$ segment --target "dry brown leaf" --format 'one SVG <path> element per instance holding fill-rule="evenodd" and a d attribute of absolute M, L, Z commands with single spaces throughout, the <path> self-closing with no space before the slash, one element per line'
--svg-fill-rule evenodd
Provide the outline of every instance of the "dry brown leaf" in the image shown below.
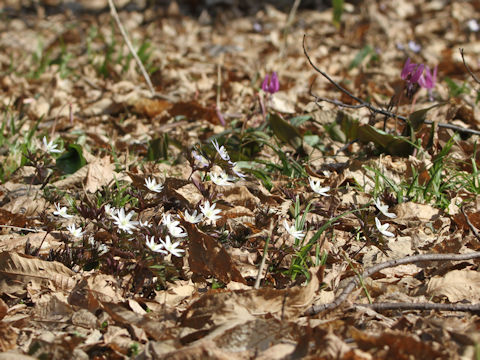
<path fill-rule="evenodd" d="M 475 303 L 479 301 L 480 297 L 480 273 L 476 271 L 464 269 L 462 270 L 452 270 L 442 277 L 436 276 L 429 280 L 427 287 L 427 295 L 438 297 L 445 297 L 452 303 L 463 301 L 469 301 Z"/>
<path fill-rule="evenodd" d="M 125 300 L 121 294 L 123 291 L 119 285 L 118 282 L 113 276 L 99 273 L 91 276 L 85 277 L 79 282 L 71 292 L 69 296 L 68 301 L 71 305 L 75 305 L 86 309 L 93 312 L 99 308 L 102 301 L 109 302 L 121 302 Z"/>
<path fill-rule="evenodd" d="M 66 290 L 71 290 L 75 285 L 76 281 L 72 277 L 76 274 L 59 262 L 49 262 L 41 260 L 37 258 L 13 252 L 7 252 L 5 251 L 0 253 L 0 274 L 2 275 L 0 279 L 0 292 L 10 294 L 23 294 L 30 283 L 37 288 L 48 288 Z"/>
<path fill-rule="evenodd" d="M 0 321 L 0 352 L 5 352 L 9 350 L 17 348 L 17 343 L 16 345 L 18 335 L 14 328 L 9 324 L 6 323 L 2 321 Z M 0 357 L 1 360 L 3 358 L 1 357 Z"/>
<path fill-rule="evenodd" d="M 188 235 L 189 256 L 188 259 L 190 270 L 195 274 L 206 276 L 214 276 L 225 284 L 228 284 L 231 280 L 243 283 L 247 283 L 236 267 L 229 254 L 219 242 L 211 236 L 197 229 L 195 225 L 182 220 L 182 224 L 187 231 Z"/>

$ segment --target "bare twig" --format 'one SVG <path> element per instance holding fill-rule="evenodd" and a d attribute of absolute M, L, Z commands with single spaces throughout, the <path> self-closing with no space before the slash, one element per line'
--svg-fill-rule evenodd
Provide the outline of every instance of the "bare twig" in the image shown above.
<path fill-rule="evenodd" d="M 463 63 L 465 67 L 476 83 L 480 84 L 480 80 L 473 72 L 466 62 L 465 58 L 464 57 L 464 49 L 462 48 L 459 49 L 460 51 Z"/>
<path fill-rule="evenodd" d="M 455 261 L 468 260 L 480 258 L 480 252 L 471 252 L 473 253 L 461 254 L 428 254 L 418 255 L 387 261 L 368 268 L 363 272 L 361 276 L 363 279 L 368 277 L 383 269 L 393 267 L 400 265 L 431 261 Z M 349 278 L 351 279 L 343 291 L 334 301 L 330 303 L 313 306 L 306 311 L 304 315 L 314 315 L 326 310 L 331 310 L 342 304 L 359 283 L 357 276 L 356 275 Z"/>
<path fill-rule="evenodd" d="M 351 98 L 359 103 L 359 105 L 351 105 L 345 104 L 336 100 L 322 98 L 314 94 L 310 89 L 310 94 L 316 99 L 316 103 L 319 101 L 326 101 L 339 106 L 353 108 L 360 108 L 365 107 L 373 114 L 380 114 L 389 117 L 401 120 L 406 122 L 408 118 L 383 109 L 378 108 L 371 104 L 356 96 L 346 89 L 342 87 L 339 83 L 334 80 L 327 74 L 318 68 L 312 61 L 307 51 L 305 41 L 306 35 L 303 36 L 303 47 L 304 53 L 308 61 L 315 71 L 319 72 L 324 77 L 339 90 Z M 480 131 L 464 128 L 451 124 L 437 123 L 438 127 L 451 129 L 460 132 L 480 136 Z M 434 122 L 425 120 L 424 123 L 431 126 Z"/>
<path fill-rule="evenodd" d="M 453 311 L 472 312 L 476 313 L 480 312 L 480 303 L 470 304 L 450 304 L 428 303 L 384 303 L 362 304 L 357 304 L 357 303 L 353 305 L 356 307 L 367 307 L 376 311 L 389 310 L 426 310 L 449 311 Z"/>
<path fill-rule="evenodd" d="M 108 0 L 109 5 L 111 14 L 113 18 L 114 18 L 128 48 L 134 58 L 142 73 L 152 94 L 153 97 L 156 93 L 150 78 L 141 61 L 133 47 L 123 26 L 121 22 L 115 7 L 113 0 Z"/>

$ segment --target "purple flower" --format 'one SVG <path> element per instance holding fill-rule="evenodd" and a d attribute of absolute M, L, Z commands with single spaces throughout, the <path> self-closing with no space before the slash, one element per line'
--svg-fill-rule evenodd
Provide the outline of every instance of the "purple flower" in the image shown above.
<path fill-rule="evenodd" d="M 435 87 L 437 75 L 437 66 L 433 69 L 433 73 L 430 72 L 430 67 L 426 66 L 425 72 L 418 80 L 418 84 L 422 87 L 430 90 Z"/>
<path fill-rule="evenodd" d="M 410 58 L 408 58 L 402 70 L 401 74 L 401 78 L 406 81 L 407 85 L 406 87 L 407 93 L 407 97 L 411 98 L 415 91 L 415 86 L 419 81 L 423 73 L 424 68 L 424 64 L 418 64 L 411 62 Z"/>
<path fill-rule="evenodd" d="M 436 65 L 434 69 L 432 74 L 430 71 L 430 68 L 427 66 L 425 70 L 425 73 L 423 74 L 422 75 L 418 81 L 418 84 L 422 87 L 428 90 L 429 97 L 432 102 L 433 100 L 432 90 L 435 86 L 437 77 L 437 67 Z"/>
<path fill-rule="evenodd" d="M 278 77 L 276 72 L 272 72 L 271 79 L 268 73 L 265 77 L 261 87 L 263 91 L 273 94 L 279 91 L 280 85 L 279 87 L 279 82 Z"/>
<path fill-rule="evenodd" d="M 408 58 L 402 70 L 401 74 L 401 78 L 412 84 L 417 83 L 421 76 L 423 72 L 424 68 L 424 64 L 416 64 L 411 62 L 410 58 Z"/>

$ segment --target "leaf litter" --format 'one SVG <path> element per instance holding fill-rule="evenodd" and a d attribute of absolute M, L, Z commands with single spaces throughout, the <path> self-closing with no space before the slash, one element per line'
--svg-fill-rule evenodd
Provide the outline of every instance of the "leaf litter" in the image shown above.
<path fill-rule="evenodd" d="M 480 357 L 479 201 L 477 90 L 478 25 L 474 15 L 480 10 L 477 3 L 404 1 L 394 3 L 370 1 L 358 5 L 334 0 L 332 7 L 311 2 L 231 2 L 227 5 L 181 1 L 162 6 L 115 1 L 120 20 L 153 86 L 154 96 L 104 1 L 8 2 L 1 27 L 0 77 L 2 113 L 0 140 L 0 349 L 7 358 L 199 358 L 238 359 L 325 358 L 345 359 L 394 358 L 476 358 Z"/>

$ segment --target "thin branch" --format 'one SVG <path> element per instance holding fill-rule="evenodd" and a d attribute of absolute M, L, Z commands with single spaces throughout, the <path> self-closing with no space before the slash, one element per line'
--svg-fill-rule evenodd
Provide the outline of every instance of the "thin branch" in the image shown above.
<path fill-rule="evenodd" d="M 480 303 L 470 304 L 450 304 L 428 303 L 384 303 L 362 304 L 355 303 L 354 306 L 357 307 L 366 307 L 372 309 L 376 311 L 397 310 L 420 310 L 455 311 L 467 312 L 480 313 Z"/>
<path fill-rule="evenodd" d="M 426 254 L 418 255 L 387 261 L 368 268 L 362 273 L 361 277 L 366 278 L 386 268 L 394 267 L 399 265 L 408 264 L 431 261 L 455 261 L 468 260 L 480 258 L 480 252 L 471 252 L 473 253 L 461 254 Z M 359 283 L 356 275 L 349 278 L 351 279 L 343 291 L 334 301 L 330 303 L 313 306 L 306 311 L 304 315 L 308 316 L 317 314 L 323 311 L 334 309 L 343 303 Z"/>
<path fill-rule="evenodd" d="M 112 16 L 115 20 L 119 29 L 130 52 L 133 56 L 142 73 L 152 94 L 153 97 L 156 93 L 150 78 L 141 61 L 133 47 L 123 26 L 121 22 L 113 1 L 114 0 L 108 0 L 110 11 Z"/>
<path fill-rule="evenodd" d="M 339 90 L 360 104 L 361 105 L 349 105 L 330 99 L 322 98 L 313 94 L 310 89 L 310 94 L 318 100 L 315 101 L 326 101 L 339 106 L 354 108 L 359 108 L 364 107 L 371 111 L 372 113 L 385 115 L 385 116 L 398 119 L 406 122 L 408 118 L 383 109 L 378 108 L 351 93 L 351 92 L 344 88 L 327 74 L 318 68 L 312 61 L 306 48 L 306 42 L 305 44 L 306 35 L 303 36 L 303 47 L 304 53 L 308 61 L 315 71 L 319 72 L 324 77 Z M 437 123 L 438 127 L 450 129 L 460 132 L 480 136 L 480 131 L 464 128 L 451 124 Z M 435 122 L 430 121 L 424 121 L 425 124 L 430 125 Z M 473 77 L 475 74 L 471 73 Z"/>
<path fill-rule="evenodd" d="M 464 49 L 462 48 L 459 49 L 460 51 L 463 63 L 465 67 L 476 83 L 480 84 L 480 80 L 473 72 L 466 62 L 465 58 L 464 57 Z"/>

